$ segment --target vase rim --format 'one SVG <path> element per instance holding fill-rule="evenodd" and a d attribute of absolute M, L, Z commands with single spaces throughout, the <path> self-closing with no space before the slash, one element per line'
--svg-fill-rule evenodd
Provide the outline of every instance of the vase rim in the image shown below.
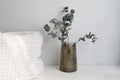
<path fill-rule="evenodd" d="M 74 42 L 68 42 L 70 43 L 65 43 L 68 44 L 74 44 Z"/>

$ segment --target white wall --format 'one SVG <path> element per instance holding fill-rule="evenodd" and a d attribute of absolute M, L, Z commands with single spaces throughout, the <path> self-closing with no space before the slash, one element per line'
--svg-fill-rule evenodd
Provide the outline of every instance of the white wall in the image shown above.
<path fill-rule="evenodd" d="M 120 25 L 120 0 L 0 0 L 0 30 L 3 31 L 12 31 L 35 30 L 39 30 L 43 33 L 44 37 L 44 42 L 42 58 L 43 58 L 45 63 L 48 64 L 58 64 L 59 62 L 60 46 L 60 42 L 55 39 L 56 40 L 54 40 L 50 38 L 42 31 L 42 27 L 51 19 L 55 17 L 59 17 L 61 13 L 62 8 L 67 5 L 71 8 L 76 9 L 75 18 L 72 26 L 73 28 L 70 33 L 71 41 L 75 41 L 81 36 L 91 31 L 96 34 L 99 39 L 97 40 L 96 44 L 91 44 L 90 41 L 86 41 L 85 43 L 81 42 L 77 44 L 77 50 L 78 64 L 120 64 L 120 33 L 119 35 Z"/>

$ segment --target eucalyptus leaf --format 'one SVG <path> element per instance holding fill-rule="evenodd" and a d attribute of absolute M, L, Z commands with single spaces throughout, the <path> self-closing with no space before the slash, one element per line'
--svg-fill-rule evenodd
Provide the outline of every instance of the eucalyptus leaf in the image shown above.
<path fill-rule="evenodd" d="M 53 23 L 55 24 L 59 21 L 55 18 L 52 19 L 48 22 Z"/>
<path fill-rule="evenodd" d="M 71 30 L 73 28 L 68 28 L 67 31 Z"/>
<path fill-rule="evenodd" d="M 44 29 L 47 33 L 48 32 L 50 31 L 50 27 L 47 23 L 44 27 Z"/>
<path fill-rule="evenodd" d="M 74 14 L 75 12 L 75 10 L 73 9 L 71 9 L 71 13 Z"/>
<path fill-rule="evenodd" d="M 68 11 L 69 7 L 66 6 L 66 8 L 65 6 L 63 12 L 68 12 L 69 10 Z"/>
<path fill-rule="evenodd" d="M 55 24 L 60 28 L 62 26 L 62 22 L 60 21 L 59 21 Z"/>

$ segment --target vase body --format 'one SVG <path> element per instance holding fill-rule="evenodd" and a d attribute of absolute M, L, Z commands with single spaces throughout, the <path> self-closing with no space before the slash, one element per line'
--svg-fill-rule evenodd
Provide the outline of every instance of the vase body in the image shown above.
<path fill-rule="evenodd" d="M 64 72 L 75 72 L 77 69 L 77 64 L 76 51 L 76 44 L 68 43 L 70 44 L 62 44 L 61 47 L 61 52 L 60 65 L 60 70 Z"/>

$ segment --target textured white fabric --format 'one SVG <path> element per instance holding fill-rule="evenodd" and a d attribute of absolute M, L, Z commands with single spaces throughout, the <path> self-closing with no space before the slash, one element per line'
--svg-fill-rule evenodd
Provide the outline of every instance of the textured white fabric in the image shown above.
<path fill-rule="evenodd" d="M 44 69 L 43 65 L 43 61 L 41 59 L 37 59 L 40 58 L 41 53 L 41 49 L 43 40 L 43 36 L 41 35 L 39 31 L 21 31 L 19 32 L 8 32 L 3 34 L 6 34 L 11 35 L 9 34 L 13 35 L 20 36 L 24 42 L 24 43 L 26 46 L 27 51 L 28 55 L 27 53 L 26 56 L 29 60 L 31 62 L 31 66 L 36 68 L 33 69 L 38 69 L 33 71 L 37 71 L 39 70 L 40 71 Z M 37 73 L 39 72 L 35 72 Z"/>
<path fill-rule="evenodd" d="M 33 60 L 29 62 L 31 62 L 31 68 L 33 68 L 34 74 L 39 74 L 39 72 L 43 72 L 44 70 L 43 62 L 42 59 L 38 58 L 34 59 L 31 59 Z"/>
<path fill-rule="evenodd" d="M 29 57 L 32 59 L 39 57 L 40 57 L 41 53 L 41 49 L 43 40 L 43 36 L 39 33 L 41 32 L 35 31 L 22 31 L 18 32 L 8 32 L 4 34 L 12 34 L 19 35 L 23 40 L 27 47 L 27 51 L 29 52 Z"/>
<path fill-rule="evenodd" d="M 44 77 L 43 70 L 43 65 L 42 60 L 40 60 L 30 59 L 28 56 L 29 52 L 27 48 L 27 44 L 26 46 L 24 39 L 20 36 L 19 35 L 15 35 L 11 34 L 13 35 L 6 33 L 8 34 L 0 34 L 0 80 L 44 80 L 43 75 Z M 39 64 L 40 67 L 38 68 L 36 66 L 34 63 Z"/>

